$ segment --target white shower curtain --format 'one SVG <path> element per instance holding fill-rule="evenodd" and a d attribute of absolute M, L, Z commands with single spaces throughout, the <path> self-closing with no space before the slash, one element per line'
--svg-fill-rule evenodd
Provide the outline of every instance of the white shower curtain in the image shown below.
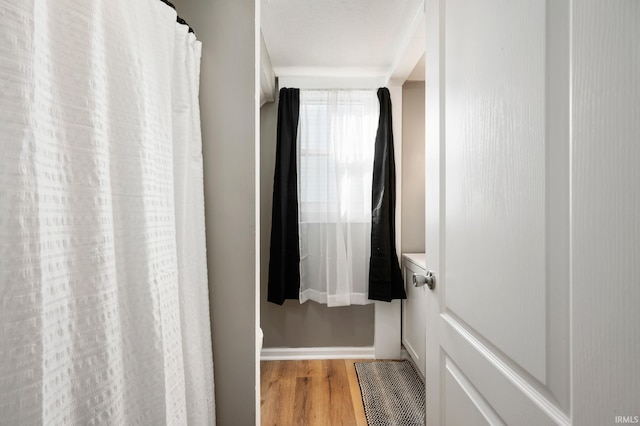
<path fill-rule="evenodd" d="M 176 11 L 158 0 L 27 1 L 0 0 L 0 424 L 135 424 L 154 425 L 215 424 L 213 378 L 205 253 L 201 147 L 198 99 L 200 44 L 186 26 L 176 23 Z"/>
<path fill-rule="evenodd" d="M 300 261 L 300 303 L 311 300 L 331 306 L 342 306 L 368 303 L 369 264 L 371 241 L 371 219 L 373 168 L 376 134 L 379 116 L 379 104 L 375 90 L 301 90 L 297 153 L 298 178 Z"/>

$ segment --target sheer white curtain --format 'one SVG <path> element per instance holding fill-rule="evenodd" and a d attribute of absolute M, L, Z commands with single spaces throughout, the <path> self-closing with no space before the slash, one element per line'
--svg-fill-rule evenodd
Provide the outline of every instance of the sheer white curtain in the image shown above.
<path fill-rule="evenodd" d="M 375 139 L 379 116 L 379 105 L 375 90 L 300 90 L 300 111 L 298 135 L 298 178 L 300 246 L 300 303 L 311 300 L 331 306 L 340 306 L 369 303 L 367 296 L 371 233 L 371 202 L 372 180 Z"/>
<path fill-rule="evenodd" d="M 0 424 L 214 424 L 213 379 L 205 255 L 201 148 L 198 103 L 200 44 L 186 26 L 177 24 L 175 10 L 157 0 L 38 1 L 0 0 L 0 245 Z"/>

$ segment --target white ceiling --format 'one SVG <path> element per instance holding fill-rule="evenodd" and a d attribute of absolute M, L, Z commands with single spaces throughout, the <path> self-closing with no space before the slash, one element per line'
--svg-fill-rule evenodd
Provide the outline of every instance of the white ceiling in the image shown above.
<path fill-rule="evenodd" d="M 261 29 L 274 72 L 278 77 L 325 76 L 353 77 L 362 76 L 385 76 L 390 79 L 400 69 L 401 78 L 407 78 L 420 58 L 424 49 L 423 0 L 261 0 Z"/>

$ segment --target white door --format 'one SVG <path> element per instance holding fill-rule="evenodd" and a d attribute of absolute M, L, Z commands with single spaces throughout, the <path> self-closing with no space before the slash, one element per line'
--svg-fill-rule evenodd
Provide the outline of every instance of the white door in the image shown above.
<path fill-rule="evenodd" d="M 436 286 L 427 299 L 427 422 L 429 426 L 491 424 L 527 425 L 636 423 L 640 414 L 640 288 L 638 277 L 640 270 L 640 118 L 640 2 L 625 0 L 610 2 L 582 1 L 426 0 L 426 267 L 436 274 Z"/>

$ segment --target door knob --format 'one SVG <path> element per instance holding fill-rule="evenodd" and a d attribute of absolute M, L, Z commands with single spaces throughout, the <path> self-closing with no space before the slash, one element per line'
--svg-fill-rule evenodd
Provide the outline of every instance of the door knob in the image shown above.
<path fill-rule="evenodd" d="M 427 271 L 425 276 L 413 273 L 413 283 L 414 287 L 420 287 L 426 284 L 430 290 L 434 290 L 435 286 L 435 274 L 431 271 Z"/>

